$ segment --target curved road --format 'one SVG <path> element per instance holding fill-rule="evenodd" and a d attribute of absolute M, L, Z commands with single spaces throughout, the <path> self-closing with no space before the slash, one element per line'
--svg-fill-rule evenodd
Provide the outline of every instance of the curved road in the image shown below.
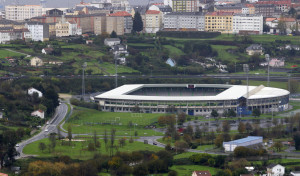
<path fill-rule="evenodd" d="M 15 158 L 17 159 L 26 157 L 27 156 L 23 154 L 23 150 L 25 146 L 31 143 L 48 137 L 48 133 L 49 134 L 53 132 L 57 132 L 57 127 L 59 124 L 64 118 L 67 115 L 68 107 L 65 103 L 63 103 L 57 107 L 56 112 L 51 120 L 49 120 L 49 124 L 44 125 L 41 129 L 42 131 L 36 135 L 32 137 L 31 138 L 21 142 L 22 143 L 16 144 L 20 146 L 16 148 L 20 155 L 17 157 Z"/>

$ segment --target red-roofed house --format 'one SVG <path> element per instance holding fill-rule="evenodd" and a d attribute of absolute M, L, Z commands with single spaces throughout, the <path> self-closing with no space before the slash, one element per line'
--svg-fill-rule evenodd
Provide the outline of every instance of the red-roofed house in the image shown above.
<path fill-rule="evenodd" d="M 108 15 L 111 17 L 125 18 L 124 19 L 124 33 L 131 33 L 133 22 L 133 20 L 131 14 L 125 11 L 120 11 L 116 12 Z"/>
<path fill-rule="evenodd" d="M 147 10 L 145 14 L 145 20 L 146 18 L 145 22 L 146 21 L 145 29 L 147 33 L 155 33 L 161 29 L 162 27 L 162 13 L 160 11 L 152 10 Z"/>
<path fill-rule="evenodd" d="M 194 171 L 192 175 L 193 176 L 211 176 L 211 173 L 208 171 Z"/>

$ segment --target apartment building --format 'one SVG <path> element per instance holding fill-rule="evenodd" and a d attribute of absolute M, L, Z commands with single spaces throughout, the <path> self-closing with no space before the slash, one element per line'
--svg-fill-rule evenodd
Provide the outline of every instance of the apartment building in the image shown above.
<path fill-rule="evenodd" d="M 205 16 L 205 31 L 217 32 L 226 33 L 232 33 L 232 24 L 233 12 L 208 12 Z"/>
<path fill-rule="evenodd" d="M 120 11 L 118 12 L 114 12 L 116 13 L 109 14 L 109 16 L 122 17 L 123 17 L 124 23 L 124 33 L 131 33 L 133 24 L 133 19 L 130 13 L 129 13 L 125 11 Z"/>
<path fill-rule="evenodd" d="M 5 6 L 5 9 L 6 19 L 10 20 L 19 21 L 23 21 L 26 19 L 30 19 L 37 16 L 41 16 L 42 14 L 42 6 L 38 5 L 7 5 L 9 6 Z"/>
<path fill-rule="evenodd" d="M 3 27 L 1 28 L 0 29 L 0 44 L 5 44 L 11 42 L 9 41 L 20 40 L 26 40 L 31 38 L 31 36 L 29 30 L 24 28 L 25 29 L 15 29 L 11 27 Z"/>
<path fill-rule="evenodd" d="M 273 4 L 255 4 L 255 14 L 260 14 L 264 16 L 265 17 L 267 17 L 280 16 L 281 12 L 276 10 L 275 7 L 275 5 Z"/>
<path fill-rule="evenodd" d="M 124 35 L 124 17 L 114 16 L 107 16 L 106 19 L 106 30 L 105 32 L 109 34 L 113 32 L 111 31 L 115 31 L 117 34 L 118 35 Z"/>
<path fill-rule="evenodd" d="M 100 35 L 105 32 L 106 32 L 106 16 L 98 16 L 94 17 L 94 32 L 96 35 Z"/>
<path fill-rule="evenodd" d="M 162 27 L 162 13 L 160 11 L 152 10 L 148 10 L 145 15 L 146 19 L 146 24 L 145 29 L 147 33 L 155 33 L 161 29 Z"/>
<path fill-rule="evenodd" d="M 204 31 L 205 29 L 205 17 L 203 13 L 199 12 L 171 12 L 173 13 L 169 13 L 164 16 L 164 30 L 187 30 L 200 31 Z"/>
<path fill-rule="evenodd" d="M 278 10 L 282 12 L 288 12 L 290 9 L 292 2 L 291 4 L 291 0 L 259 0 L 259 1 L 255 3 L 257 4 L 263 4 L 268 5 L 266 4 L 273 5 L 274 5 L 276 10 Z"/>
<path fill-rule="evenodd" d="M 76 26 L 78 25 L 73 21 L 69 21 L 67 22 L 60 22 L 55 24 L 55 31 L 56 37 L 62 37 L 69 36 L 80 35 L 82 34 L 82 30 Z"/>
<path fill-rule="evenodd" d="M 215 6 L 215 11 L 218 12 L 227 12 L 238 13 L 242 13 L 242 4 L 229 4 L 227 5 L 221 5 Z"/>
<path fill-rule="evenodd" d="M 107 15 L 103 13 L 100 13 L 96 14 L 90 14 L 72 15 L 66 15 L 65 17 L 65 21 L 72 21 L 76 23 L 78 28 L 80 28 L 82 29 L 82 33 L 86 33 L 91 32 L 89 33 L 94 33 L 95 26 L 94 21 L 95 23 L 95 18 L 98 17 L 106 16 Z M 62 21 L 62 16 L 43 16 L 39 17 L 35 17 L 30 20 L 33 21 L 34 21 L 42 23 L 57 23 L 60 21 Z"/>
<path fill-rule="evenodd" d="M 49 26 L 50 25 L 41 23 L 35 22 L 27 22 L 25 25 L 26 28 L 30 31 L 31 39 L 34 41 L 48 41 L 50 36 L 49 35 Z"/>
<path fill-rule="evenodd" d="M 243 4 L 242 7 L 242 13 L 245 14 L 255 14 L 255 6 L 252 4 Z"/>
<path fill-rule="evenodd" d="M 173 0 L 172 3 L 172 8 L 173 12 L 195 12 L 199 11 L 199 9 L 197 3 L 199 1 L 195 0 Z"/>
<path fill-rule="evenodd" d="M 261 34 L 263 33 L 263 16 L 260 14 L 234 14 L 233 17 L 233 24 L 232 22 L 233 28 L 232 26 L 233 33 L 237 34 L 242 33 Z"/>

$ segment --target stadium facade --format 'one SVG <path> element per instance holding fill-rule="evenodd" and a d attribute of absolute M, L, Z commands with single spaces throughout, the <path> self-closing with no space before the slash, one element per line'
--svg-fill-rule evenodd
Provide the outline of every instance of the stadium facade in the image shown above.
<path fill-rule="evenodd" d="M 176 113 L 183 112 L 189 115 L 209 115 L 213 109 L 221 113 L 231 109 L 237 112 L 237 114 L 251 114 L 252 110 L 257 108 L 263 113 L 283 111 L 288 110 L 289 96 L 289 91 L 282 89 L 270 87 L 258 86 L 232 85 L 216 84 L 132 84 L 128 85 L 124 85 L 94 97 L 95 102 L 99 103 L 103 111 L 114 112 L 131 112 L 154 113 Z"/>

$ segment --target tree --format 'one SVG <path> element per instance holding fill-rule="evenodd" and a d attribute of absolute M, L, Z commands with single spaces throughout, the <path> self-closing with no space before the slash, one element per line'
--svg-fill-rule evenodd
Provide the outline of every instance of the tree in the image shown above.
<path fill-rule="evenodd" d="M 298 130 L 298 132 L 294 134 L 293 139 L 294 139 L 295 147 L 296 150 L 300 150 L 300 133 Z"/>
<path fill-rule="evenodd" d="M 202 135 L 202 132 L 199 126 L 196 126 L 195 131 L 195 135 L 194 135 L 196 139 L 200 139 Z"/>
<path fill-rule="evenodd" d="M 49 147 L 50 145 L 53 152 L 56 146 L 56 133 L 52 133 L 49 135 L 50 144 Z"/>
<path fill-rule="evenodd" d="M 252 125 L 248 122 L 247 122 L 245 126 L 247 133 L 249 134 L 253 129 Z"/>
<path fill-rule="evenodd" d="M 186 129 L 185 132 L 187 134 L 191 137 L 195 136 L 194 135 L 193 127 L 189 124 Z"/>
<path fill-rule="evenodd" d="M 133 171 L 133 175 L 136 176 L 147 176 L 149 173 L 148 168 L 146 164 L 139 164 L 135 166 Z"/>
<path fill-rule="evenodd" d="M 236 112 L 232 109 L 231 108 L 228 112 L 228 116 L 231 117 L 236 117 Z"/>
<path fill-rule="evenodd" d="M 117 38 L 117 33 L 113 30 L 110 35 L 110 38 Z"/>
<path fill-rule="evenodd" d="M 223 136 L 224 135 L 220 134 L 216 137 L 214 144 L 215 142 L 215 146 L 218 148 L 222 147 L 223 141 Z"/>
<path fill-rule="evenodd" d="M 215 118 L 219 116 L 218 112 L 214 109 L 213 109 L 211 113 L 211 117 L 212 116 Z"/>
<path fill-rule="evenodd" d="M 291 79 L 290 82 L 291 83 L 287 83 L 287 87 L 290 92 L 293 93 L 297 93 L 299 88 L 299 84 L 298 80 Z M 290 84 L 290 88 L 289 86 Z"/>
<path fill-rule="evenodd" d="M 187 143 L 182 141 L 176 141 L 174 145 L 176 150 L 176 151 L 180 152 L 180 153 L 185 151 L 185 150 L 189 148 L 189 147 Z"/>
<path fill-rule="evenodd" d="M 230 131 L 230 127 L 231 128 L 228 120 L 224 120 L 222 123 L 222 129 L 224 133 L 228 133 Z"/>
<path fill-rule="evenodd" d="M 45 143 L 41 142 L 40 144 L 39 142 L 39 150 L 43 152 L 46 148 L 46 147 Z"/>
<path fill-rule="evenodd" d="M 72 138 L 72 129 L 71 125 L 69 125 L 67 130 L 68 132 L 67 139 L 68 137 L 69 143 L 70 145 Z"/>
<path fill-rule="evenodd" d="M 279 142 L 276 142 L 271 146 L 277 150 L 277 152 L 280 152 L 282 149 L 283 148 L 283 144 L 282 143 L 278 141 Z"/>
<path fill-rule="evenodd" d="M 108 145 L 107 147 L 108 142 L 108 138 L 107 131 L 105 128 L 103 139 L 105 144 L 106 152 L 108 149 Z"/>
<path fill-rule="evenodd" d="M 114 145 L 115 139 L 115 137 L 116 129 L 112 128 L 111 130 L 110 141 L 110 156 L 113 156 L 113 151 L 115 147 Z"/>
<path fill-rule="evenodd" d="M 244 133 L 246 130 L 246 125 L 242 122 L 240 122 L 238 126 L 238 130 L 240 134 Z"/>
<path fill-rule="evenodd" d="M 261 113 L 259 109 L 258 108 L 254 108 L 256 109 L 253 109 L 252 114 L 254 117 L 259 117 Z"/>
<path fill-rule="evenodd" d="M 133 29 L 131 29 L 135 32 L 139 32 L 143 30 L 143 22 L 141 16 L 139 12 L 136 12 L 134 16 L 133 23 Z"/>
<path fill-rule="evenodd" d="M 288 32 L 286 32 L 287 28 L 285 20 L 283 16 L 284 15 L 281 15 L 279 20 L 278 23 L 277 28 L 279 29 L 279 33 L 282 35 L 284 35 Z"/>
<path fill-rule="evenodd" d="M 168 172 L 168 176 L 178 176 L 178 173 L 176 171 L 172 170 Z"/>
<path fill-rule="evenodd" d="M 296 17 L 297 13 L 297 12 L 294 8 L 290 8 L 289 12 L 287 13 L 293 17 Z"/>

